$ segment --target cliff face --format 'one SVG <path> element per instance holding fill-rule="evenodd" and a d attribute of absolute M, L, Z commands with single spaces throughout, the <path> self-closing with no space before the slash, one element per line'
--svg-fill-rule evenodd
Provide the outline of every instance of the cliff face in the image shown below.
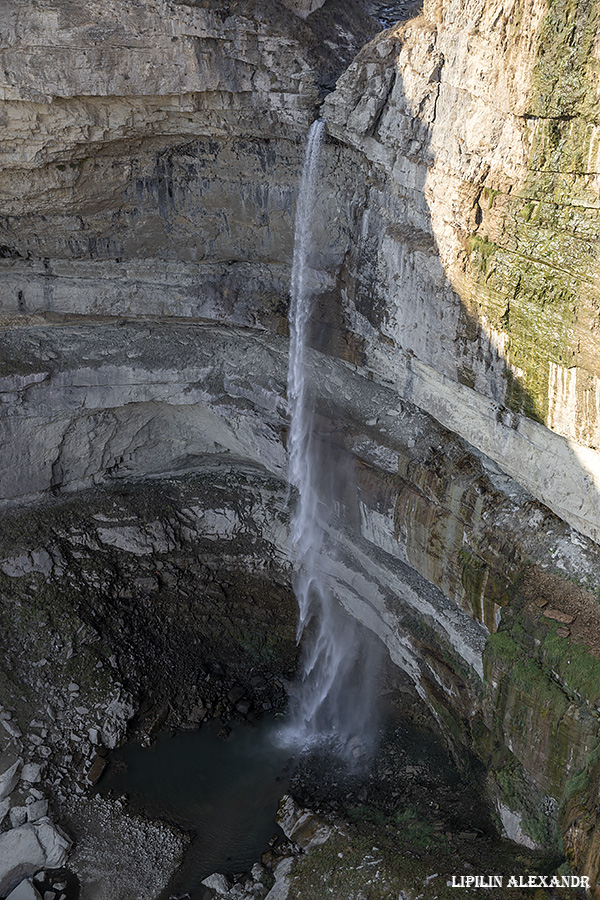
<path fill-rule="evenodd" d="M 375 332 L 366 354 L 372 368 L 490 457 L 576 528 L 598 539 L 598 424 L 597 263 L 598 215 L 596 122 L 598 117 L 595 4 L 517 4 L 426 4 L 423 16 L 375 40 L 349 68 L 324 106 L 332 135 L 360 150 L 380 181 L 371 188 L 346 298 L 351 312 Z M 369 247 L 369 265 L 360 262 L 362 247 Z M 388 339 L 383 354 L 379 333 Z"/>
<path fill-rule="evenodd" d="M 0 44 L 3 141 L 0 191 L 3 201 L 0 243 L 3 282 L 2 313 L 59 313 L 217 317 L 248 324 L 273 313 L 287 289 L 285 270 L 290 260 L 292 205 L 301 150 L 297 145 L 314 116 L 321 92 L 326 91 L 377 25 L 354 4 L 335 4 L 313 13 L 308 24 L 277 2 L 232 4 L 159 2 L 145 4 L 57 4 L 40 8 L 33 4 L 3 4 Z"/>
<path fill-rule="evenodd" d="M 359 168 L 368 174 L 365 197 L 339 276 L 344 321 L 361 338 L 362 362 L 376 380 L 389 385 L 483 453 L 541 501 L 577 529 L 598 541 L 598 421 L 597 272 L 598 238 L 597 132 L 598 112 L 597 9 L 593 3 L 464 4 L 426 3 L 422 15 L 377 37 L 346 71 L 323 107 L 331 135 L 360 154 Z M 596 881 L 594 786 L 598 723 L 596 670 L 598 652 L 592 630 L 580 638 L 586 648 L 579 662 L 573 622 L 582 621 L 578 601 L 597 617 L 596 590 L 575 600 L 574 587 L 541 579 L 532 588 L 531 552 L 514 554 L 514 528 L 499 527 L 486 550 L 475 550 L 467 528 L 444 532 L 439 541 L 447 550 L 456 538 L 454 559 L 461 562 L 463 591 L 474 590 L 474 615 L 492 631 L 484 655 L 483 732 L 472 718 L 473 737 L 494 772 L 500 813 L 509 833 L 543 840 L 541 803 L 533 800 L 536 788 L 563 805 L 560 817 L 571 860 Z M 430 561 L 434 551 L 431 536 L 406 543 L 408 561 L 458 600 L 444 571 L 423 563 L 422 547 Z M 582 726 L 586 733 L 574 781 L 560 746 L 577 756 Z M 489 550 L 502 542 L 499 578 L 493 578 Z M 582 683 L 575 688 L 574 669 L 581 664 Z M 509 810 L 519 810 L 520 825 L 510 818 Z M 419 517 L 414 506 L 409 517 L 413 528 Z"/>
<path fill-rule="evenodd" d="M 0 537 L 3 597 L 17 599 L 19 625 L 2 639 L 28 649 L 12 661 L 36 704 L 46 692 L 68 697 L 68 669 L 36 669 L 62 631 L 77 636 L 88 592 L 96 639 L 110 618 L 133 616 L 154 634 L 147 608 L 185 608 L 186 640 L 201 628 L 167 557 L 200 545 L 193 576 L 203 588 L 215 580 L 215 553 L 239 571 L 262 572 L 252 590 L 262 596 L 267 571 L 287 599 L 281 628 L 289 629 L 288 523 L 285 511 L 287 311 L 295 200 L 306 131 L 325 92 L 328 134 L 314 224 L 318 251 L 311 262 L 319 296 L 312 361 L 326 433 L 357 471 L 357 494 L 349 493 L 331 530 L 338 558 L 321 560 L 343 605 L 385 642 L 392 660 L 408 673 L 455 747 L 474 747 L 489 769 L 489 788 L 511 837 L 551 846 L 558 822 L 574 865 L 597 879 L 596 758 L 599 735 L 598 591 L 600 587 L 596 248 L 598 221 L 596 121 L 598 114 L 595 7 L 586 2 L 427 2 L 421 15 L 380 34 L 359 3 L 218 3 L 211 0 L 74 4 L 58 0 L 53 5 L 5 4 L 0 14 L 2 152 L 0 242 L 0 429 L 0 500 L 9 524 Z M 253 637 L 262 630 L 238 585 L 223 619 L 244 618 Z M 139 671 L 121 688 L 139 696 L 153 684 L 142 649 Z M 115 691 L 110 679 L 92 697 L 101 723 Z M 99 572 L 107 559 L 115 574 L 106 601 Z M 83 650 L 81 675 L 92 684 L 94 657 Z M 87 725 L 67 720 L 56 749 L 64 754 L 69 729 Z M 113 634 L 99 654 L 126 653 Z M 61 593 L 60 583 L 76 571 L 80 587 Z M 45 639 L 31 639 L 26 608 L 35 597 L 32 629 Z M 126 578 L 141 580 L 127 597 Z M 134 664 L 124 656 L 119 678 Z"/>

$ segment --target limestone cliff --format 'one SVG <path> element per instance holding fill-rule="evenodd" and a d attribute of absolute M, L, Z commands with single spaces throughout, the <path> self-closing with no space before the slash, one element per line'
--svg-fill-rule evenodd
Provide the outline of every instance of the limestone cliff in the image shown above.
<path fill-rule="evenodd" d="M 339 276 L 344 322 L 361 339 L 362 364 L 378 379 L 458 433 L 577 529 L 598 541 L 598 438 L 597 257 L 598 253 L 597 124 L 597 10 L 595 4 L 485 3 L 470 5 L 426 2 L 422 15 L 377 37 L 347 70 L 323 106 L 331 135 L 359 152 L 359 167 L 369 175 L 362 205 Z M 593 799 L 597 725 L 594 627 L 581 639 L 587 649 L 580 660 L 569 628 L 546 630 L 553 619 L 572 624 L 566 585 L 528 587 L 526 570 L 513 582 L 505 546 L 502 568 L 511 583 L 501 619 L 474 612 L 496 634 L 486 644 L 484 719 L 489 735 L 476 738 L 495 772 L 501 803 L 521 811 L 527 832 L 541 838 L 540 809 L 527 808 L 528 778 L 559 803 L 576 792 L 579 813 L 567 815 L 565 827 L 572 858 L 596 878 Z M 472 558 L 466 531 L 460 535 L 463 583 L 488 595 L 490 570 L 478 552 Z M 579 782 L 569 782 L 560 748 L 565 741 L 574 754 L 583 720 L 591 727 L 580 762 Z M 432 556 L 430 540 L 407 543 L 409 561 L 422 572 L 421 546 Z M 539 621 L 529 610 L 535 593 L 540 607 L 561 605 Z M 592 594 L 581 598 L 596 619 L 596 586 Z M 549 703 L 556 711 L 547 737 L 543 723 Z M 532 694 L 538 698 L 525 716 L 518 709 Z M 575 689 L 572 675 L 581 665 L 582 683 Z M 526 670 L 515 664 L 523 654 L 529 659 Z M 447 531 L 439 542 L 446 547 L 452 539 Z M 532 755 L 532 741 L 545 748 Z M 443 576 L 427 576 L 441 586 Z M 566 724 L 572 713 L 580 724 Z"/>
<path fill-rule="evenodd" d="M 115 5 L 54 0 L 53 4 L 6 3 L 0 11 L 1 94 L 0 347 L 0 501 L 8 524 L 0 536 L 2 602 L 15 620 L 2 639 L 34 705 L 44 693 L 67 699 L 71 666 L 44 663 L 63 630 L 75 646 L 83 624 L 94 632 L 78 663 L 95 721 L 66 720 L 55 747 L 64 753 L 69 731 L 103 725 L 115 691 L 110 677 L 93 687 L 93 665 L 123 653 L 118 675 L 131 671 L 128 697 L 159 689 L 138 633 L 138 667 L 106 623 L 133 620 L 159 640 L 151 609 L 181 609 L 186 642 L 207 626 L 193 615 L 188 582 L 166 558 L 196 553 L 192 575 L 211 603 L 216 553 L 238 573 L 253 571 L 253 591 L 262 597 L 265 572 L 278 584 L 284 630 L 290 628 L 286 498 L 286 321 L 296 193 L 306 128 L 322 107 L 329 130 L 314 221 L 319 251 L 311 262 L 320 297 L 312 354 L 324 434 L 356 465 L 358 490 L 345 497 L 331 530 L 338 560 L 321 559 L 342 604 L 385 642 L 392 661 L 408 673 L 455 748 L 473 747 L 489 769 L 489 788 L 508 833 L 530 843 L 554 846 L 558 822 L 573 864 L 597 879 L 598 618 L 599 538 L 596 123 L 598 118 L 596 12 L 588 0 L 427 2 L 421 14 L 381 34 L 360 3 L 146 0 Z M 222 612 L 237 647 L 236 612 L 247 622 L 245 652 L 267 654 L 259 633 L 275 612 L 270 600 L 250 614 L 238 582 Z M 171 618 L 164 651 L 173 657 L 179 634 Z"/>
<path fill-rule="evenodd" d="M 323 95 L 377 25 L 356 4 L 332 3 L 303 21 L 276 1 L 228 4 L 155 0 L 127 5 L 59 3 L 39 7 L 33 3 L 4 3 L 0 12 L 2 126 L 0 256 L 2 276 L 1 313 L 58 313 L 219 317 L 245 324 L 281 313 L 278 306 L 287 289 L 286 270 L 290 258 L 292 209 L 301 141 Z"/>
<path fill-rule="evenodd" d="M 369 248 L 369 264 L 353 264 L 347 296 L 350 312 L 375 330 L 366 355 L 373 369 L 480 449 L 577 528 L 598 539 L 598 413 L 597 276 L 598 205 L 596 124 L 598 117 L 595 4 L 490 3 L 470 4 L 427 3 L 421 16 L 373 41 L 344 75 L 323 108 L 333 135 L 361 151 L 375 173 L 355 256 Z M 388 339 L 383 353 L 380 333 Z"/>

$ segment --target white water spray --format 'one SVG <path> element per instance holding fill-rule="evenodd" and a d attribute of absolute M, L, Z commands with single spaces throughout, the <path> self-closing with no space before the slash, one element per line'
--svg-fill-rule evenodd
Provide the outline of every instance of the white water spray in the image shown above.
<path fill-rule="evenodd" d="M 320 155 L 326 123 L 320 119 L 310 127 L 297 204 L 291 285 L 288 399 L 290 417 L 289 448 L 289 483 L 297 489 L 298 499 L 291 523 L 292 555 L 295 569 L 293 583 L 299 607 L 298 642 L 304 636 L 303 660 L 299 681 L 292 692 L 291 717 L 286 736 L 293 744 L 303 746 L 325 742 L 342 754 L 355 757 L 361 755 L 369 742 L 371 703 L 371 674 L 365 642 L 354 620 L 347 615 L 333 596 L 324 568 L 327 557 L 332 558 L 335 552 L 329 534 L 329 524 L 333 509 L 340 499 L 340 479 L 348 475 L 327 434 L 319 433 L 309 355 L 310 325 L 318 282 L 311 263 L 316 251 L 313 238 Z"/>

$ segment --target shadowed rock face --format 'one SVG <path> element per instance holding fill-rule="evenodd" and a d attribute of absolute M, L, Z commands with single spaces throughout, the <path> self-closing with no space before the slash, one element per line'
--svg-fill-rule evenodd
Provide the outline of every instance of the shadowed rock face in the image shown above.
<path fill-rule="evenodd" d="M 160 610 L 170 623 L 163 652 L 176 659 L 175 609 L 185 607 L 186 641 L 214 627 L 190 612 L 189 584 L 154 575 L 171 555 L 199 555 L 192 579 L 207 595 L 219 554 L 237 571 L 232 597 L 218 612 L 234 628 L 260 593 L 264 621 L 248 613 L 246 651 L 281 627 L 282 667 L 292 665 L 286 489 L 287 306 L 295 205 L 304 136 L 325 92 L 329 135 L 314 218 L 317 252 L 311 263 L 318 295 L 312 355 L 323 437 L 358 470 L 358 496 L 346 497 L 331 528 L 338 561 L 321 560 L 343 605 L 384 641 L 394 662 L 408 672 L 454 746 L 473 745 L 490 770 L 490 790 L 505 820 L 530 841 L 552 844 L 554 823 L 561 816 L 575 861 L 591 873 L 595 822 L 591 803 L 598 724 L 596 592 L 600 583 L 597 492 L 595 95 L 587 86 L 597 66 L 585 43 L 569 121 L 555 96 L 567 91 L 564 71 L 569 61 L 562 4 L 427 4 L 422 15 L 376 37 L 377 25 L 358 4 L 313 4 L 182 2 L 78 6 L 59 0 L 54 5 L 5 4 L 0 25 L 2 153 L 0 243 L 0 431 L 0 500 L 8 524 L 0 539 L 3 596 L 41 611 L 39 621 L 19 615 L 7 648 L 32 698 L 68 689 L 60 666 L 44 678 L 23 662 L 46 658 L 36 633 L 76 635 L 88 603 L 104 659 L 120 643 L 103 630 L 131 615 L 139 627 L 126 664 L 140 669 L 130 695 L 158 690 L 141 635 L 161 630 L 148 610 Z M 589 43 L 595 16 L 580 0 L 576 27 Z M 113 700 L 111 675 L 93 700 L 103 709 Z M 114 574 L 107 598 L 97 593 L 105 563 Z M 122 595 L 129 578 L 147 579 L 133 599 Z M 81 584 L 73 593 L 59 589 L 76 572 Z M 58 602 L 58 625 L 44 625 Z"/>

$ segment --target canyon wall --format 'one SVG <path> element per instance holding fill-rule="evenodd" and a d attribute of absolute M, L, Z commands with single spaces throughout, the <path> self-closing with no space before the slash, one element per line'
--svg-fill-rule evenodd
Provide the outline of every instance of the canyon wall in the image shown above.
<path fill-rule="evenodd" d="M 343 605 L 383 640 L 394 663 L 408 673 L 455 749 L 474 748 L 489 769 L 489 789 L 509 835 L 531 844 L 555 845 L 557 823 L 574 866 L 597 880 L 597 759 L 600 695 L 597 592 L 600 587 L 596 248 L 598 219 L 596 11 L 590 2 L 483 0 L 467 7 L 452 0 L 426 3 L 422 13 L 382 34 L 360 3 L 218 3 L 213 0 L 78 5 L 57 0 L 53 4 L 7 3 L 0 12 L 1 97 L 0 344 L 0 501 L 8 524 L 0 541 L 3 602 L 19 601 L 18 626 L 5 634 L 5 652 L 43 713 L 43 695 L 68 696 L 69 669 L 42 666 L 50 642 L 79 633 L 87 604 L 100 623 L 127 618 L 127 604 L 150 631 L 146 609 L 191 604 L 153 573 L 198 542 L 204 548 L 194 576 L 200 593 L 210 584 L 208 542 L 240 571 L 259 573 L 251 594 L 268 597 L 267 577 L 287 599 L 277 625 L 268 599 L 264 622 L 247 615 L 248 599 L 237 585 L 223 618 L 245 620 L 246 651 L 262 632 L 290 628 L 286 456 L 287 307 L 296 195 L 306 130 L 320 109 L 329 124 L 314 220 L 317 251 L 310 264 L 318 297 L 312 363 L 324 433 L 358 473 L 330 531 L 337 555 L 320 561 Z M 55 745 L 64 754 L 70 727 L 103 727 L 103 710 L 115 700 L 111 678 L 96 696 L 90 659 L 81 665 L 99 715 L 91 722 L 67 721 Z M 156 685 L 141 648 L 139 673 L 124 686 L 125 664 L 117 667 L 119 689 L 139 699 Z M 108 601 L 100 601 L 97 570 L 107 559 L 116 573 Z M 104 659 L 125 650 L 96 625 Z M 60 584 L 76 571 L 79 587 L 61 593 Z M 128 598 L 125 580 L 145 579 Z"/>
<path fill-rule="evenodd" d="M 593 49 L 597 12 L 594 4 L 523 4 L 426 4 L 422 17 L 373 41 L 350 67 L 323 106 L 332 135 L 362 152 L 375 172 L 355 253 L 369 255 L 369 264 L 351 263 L 346 294 L 350 314 L 374 332 L 365 352 L 372 369 L 483 452 L 580 531 L 598 539 L 598 479 L 597 210 L 597 63 Z"/>

